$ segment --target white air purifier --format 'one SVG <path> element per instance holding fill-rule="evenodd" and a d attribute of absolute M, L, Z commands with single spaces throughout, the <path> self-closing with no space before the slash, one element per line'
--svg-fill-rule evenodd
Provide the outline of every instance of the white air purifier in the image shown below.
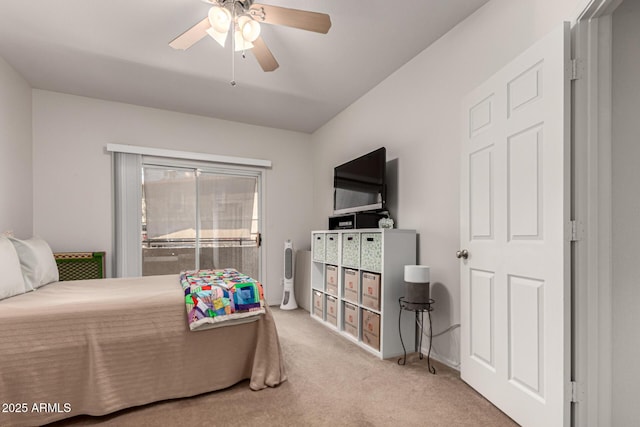
<path fill-rule="evenodd" d="M 287 240 L 284 245 L 284 278 L 283 299 L 280 308 L 284 310 L 290 310 L 297 309 L 297 305 L 294 294 L 294 255 L 293 246 L 291 240 Z"/>

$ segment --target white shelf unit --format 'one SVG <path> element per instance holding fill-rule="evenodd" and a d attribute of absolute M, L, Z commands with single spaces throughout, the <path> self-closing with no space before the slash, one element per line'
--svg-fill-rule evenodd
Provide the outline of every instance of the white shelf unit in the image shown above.
<path fill-rule="evenodd" d="M 311 284 L 311 317 L 373 354 L 383 359 L 399 356 L 403 354 L 398 325 L 400 311 L 399 300 L 404 294 L 404 265 L 416 265 L 416 230 L 384 229 L 351 229 L 349 230 L 330 230 L 312 231 Z M 379 309 L 370 308 L 363 301 L 363 274 L 375 273 L 380 276 Z M 414 351 L 415 335 L 414 316 L 410 313 L 402 313 L 402 338 L 407 352 Z M 363 330 L 365 317 L 372 318 L 371 313 L 379 316 L 379 350 L 366 343 L 371 342 L 369 333 L 365 335 Z M 353 270 L 358 280 L 357 298 L 350 298 L 346 291 L 345 270 Z M 345 304 L 351 304 L 349 314 L 353 314 L 354 305 L 357 312 L 356 331 L 349 332 Z M 327 266 L 335 266 L 337 271 L 337 282 L 334 289 L 328 282 Z M 331 306 L 331 298 L 335 298 L 335 318 L 328 312 Z"/>

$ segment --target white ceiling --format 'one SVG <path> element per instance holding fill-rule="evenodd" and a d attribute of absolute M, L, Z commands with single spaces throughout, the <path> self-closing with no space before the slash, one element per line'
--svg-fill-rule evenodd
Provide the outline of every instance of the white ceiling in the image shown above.
<path fill-rule="evenodd" d="M 167 46 L 170 41 L 206 16 L 209 6 L 201 0 L 31 0 L 27 1 L 3 1 L 0 7 L 0 56 L 10 64 L 35 88 L 55 91 L 267 126 L 311 133 L 360 97 L 489 0 L 257 0 L 266 4 L 327 13 L 331 16 L 332 27 L 327 35 L 263 24 L 262 35 L 281 67 L 270 73 L 263 72 L 251 53 L 244 60 L 237 54 L 235 62 L 236 87 L 231 86 L 231 51 L 207 37 L 186 51 L 177 51 Z"/>

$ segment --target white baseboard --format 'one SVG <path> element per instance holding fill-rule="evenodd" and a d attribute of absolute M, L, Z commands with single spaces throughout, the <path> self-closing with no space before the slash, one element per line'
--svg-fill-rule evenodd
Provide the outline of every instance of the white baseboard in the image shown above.
<path fill-rule="evenodd" d="M 432 347 L 431 355 L 430 353 L 430 358 L 439 362 L 459 372 L 460 370 L 460 362 L 458 361 L 452 360 L 442 356 L 434 352 Z M 425 357 L 428 353 L 428 347 L 425 349 L 423 344 L 422 352 Z"/>

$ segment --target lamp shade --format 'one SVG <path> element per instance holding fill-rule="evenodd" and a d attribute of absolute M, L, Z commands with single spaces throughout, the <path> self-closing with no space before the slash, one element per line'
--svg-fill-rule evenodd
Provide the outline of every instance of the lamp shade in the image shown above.
<path fill-rule="evenodd" d="M 430 304 L 430 269 L 428 266 L 414 265 L 405 265 L 404 268 L 405 306 L 411 310 L 422 310 Z"/>
<path fill-rule="evenodd" d="M 242 35 L 243 39 L 247 42 L 252 42 L 256 40 L 260 34 L 260 27 L 259 23 L 248 16 L 244 15 L 239 17 L 237 21 L 239 29 Z"/>
<path fill-rule="evenodd" d="M 215 6 L 209 9 L 208 17 L 211 27 L 205 31 L 219 44 L 224 48 L 231 21 L 231 14 L 227 9 L 219 6 Z"/>
<path fill-rule="evenodd" d="M 207 29 L 206 32 L 219 44 L 223 47 L 225 47 L 226 40 L 227 38 L 228 32 L 221 33 L 216 31 L 212 28 Z"/>
<path fill-rule="evenodd" d="M 244 39 L 240 30 L 236 30 L 234 34 L 235 40 L 235 52 L 239 51 L 248 50 L 254 47 L 254 45 L 250 42 Z"/>
<path fill-rule="evenodd" d="M 208 17 L 211 25 L 214 30 L 219 33 L 226 33 L 228 31 L 231 20 L 231 13 L 226 8 L 218 6 L 213 6 L 208 13 Z"/>
<path fill-rule="evenodd" d="M 430 283 L 430 267 L 426 266 L 418 265 L 404 265 L 404 281 L 410 283 Z"/>

